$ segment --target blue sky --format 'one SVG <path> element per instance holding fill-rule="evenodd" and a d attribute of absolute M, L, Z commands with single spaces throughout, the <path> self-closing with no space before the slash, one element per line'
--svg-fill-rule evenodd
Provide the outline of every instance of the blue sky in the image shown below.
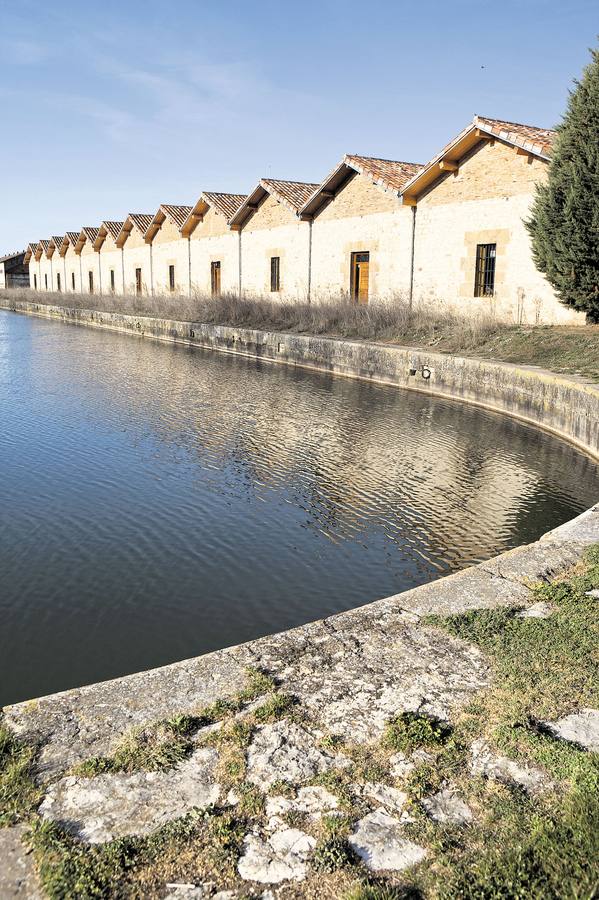
<path fill-rule="evenodd" d="M 246 192 L 263 176 L 319 182 L 346 152 L 419 162 L 426 161 L 477 113 L 549 127 L 560 119 L 572 81 L 588 61 L 588 47 L 595 45 L 599 22 L 597 0 L 457 0 L 429 3 L 338 0 L 192 2 L 188 0 L 104 0 L 100 3 L 0 1 L 1 197 L 0 252 L 25 246 L 27 242 L 135 212 L 154 212 L 160 203 L 192 204 L 202 190 Z"/>

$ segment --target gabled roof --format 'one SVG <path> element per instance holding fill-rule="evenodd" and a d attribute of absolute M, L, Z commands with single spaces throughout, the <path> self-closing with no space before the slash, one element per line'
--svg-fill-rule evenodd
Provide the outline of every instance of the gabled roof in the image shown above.
<path fill-rule="evenodd" d="M 548 161 L 550 157 L 552 147 L 556 132 L 549 129 L 498 120 L 480 116 L 474 116 L 473 120 L 412 178 L 407 182 L 402 191 L 403 202 L 413 205 L 420 194 L 448 172 L 455 171 L 460 160 L 478 144 L 496 138 L 526 153 Z"/>
<path fill-rule="evenodd" d="M 50 248 L 52 252 L 52 256 L 57 250 L 59 253 L 63 241 L 64 235 L 60 236 L 52 236 L 50 243 Z"/>
<path fill-rule="evenodd" d="M 48 256 L 48 251 L 50 247 L 50 239 L 39 239 L 36 255 L 36 259 L 40 259 L 43 254 Z"/>
<path fill-rule="evenodd" d="M 475 120 L 480 126 L 485 128 L 502 139 L 528 150 L 536 155 L 550 158 L 557 131 L 550 129 L 493 119 L 481 116 L 475 116 Z"/>
<path fill-rule="evenodd" d="M 247 223 L 267 197 L 269 195 L 288 208 L 293 215 L 297 216 L 301 208 L 318 187 L 318 184 L 262 178 L 252 193 L 248 195 L 230 219 L 230 225 L 235 230 L 240 230 Z"/>
<path fill-rule="evenodd" d="M 422 168 L 421 164 L 348 154 L 346 154 L 341 162 L 319 186 L 307 200 L 299 213 L 303 219 L 310 219 L 323 210 L 356 174 L 362 175 L 384 190 L 389 191 L 399 196 L 404 185 Z"/>
<path fill-rule="evenodd" d="M 217 192 L 202 192 L 196 203 L 192 208 L 182 225 L 180 229 L 181 233 L 184 237 L 191 235 L 197 226 L 203 219 L 209 209 L 213 207 L 219 214 L 223 216 L 228 223 L 239 207 L 246 200 L 246 195 Z"/>
<path fill-rule="evenodd" d="M 137 230 L 144 237 L 154 217 L 150 214 L 135 214 L 129 213 L 116 240 L 118 248 L 122 247 L 133 229 Z"/>
<path fill-rule="evenodd" d="M 30 242 L 27 246 L 25 251 L 25 255 L 24 262 L 28 264 L 32 256 L 35 258 L 38 246 L 38 242 Z"/>
<path fill-rule="evenodd" d="M 145 234 L 145 240 L 148 244 L 153 240 L 163 224 L 167 219 L 180 230 L 192 210 L 192 206 L 162 204 L 153 218 Z"/>
<path fill-rule="evenodd" d="M 63 239 L 60 249 L 60 255 L 63 256 L 65 255 L 69 245 L 76 249 L 79 239 L 79 232 L 66 232 Z"/>
<path fill-rule="evenodd" d="M 98 234 L 94 243 L 94 249 L 99 251 L 105 242 L 107 236 L 110 236 L 116 242 L 124 224 L 124 222 L 120 221 L 104 220 L 101 224 L 98 230 Z"/>
<path fill-rule="evenodd" d="M 77 242 L 75 246 L 75 250 L 79 255 L 83 247 L 87 242 L 93 246 L 98 236 L 99 229 L 97 227 L 85 226 L 80 231 Z"/>

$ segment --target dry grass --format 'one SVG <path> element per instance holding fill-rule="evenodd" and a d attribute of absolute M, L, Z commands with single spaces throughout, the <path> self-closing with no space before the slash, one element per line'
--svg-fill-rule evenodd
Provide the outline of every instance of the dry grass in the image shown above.
<path fill-rule="evenodd" d="M 416 305 L 411 307 L 404 296 L 398 295 L 387 301 L 358 306 L 345 297 L 311 303 L 274 301 L 267 297 L 241 297 L 226 295 L 216 298 L 199 294 L 191 296 L 174 295 L 156 296 L 38 293 L 28 290 L 0 291 L 0 296 L 10 299 L 126 314 L 295 333 L 391 343 L 514 363 L 540 366 L 556 372 L 580 375 L 599 381 L 599 325 L 574 326 L 532 326 L 512 325 L 497 321 L 491 314 L 462 315 L 440 304 Z"/>

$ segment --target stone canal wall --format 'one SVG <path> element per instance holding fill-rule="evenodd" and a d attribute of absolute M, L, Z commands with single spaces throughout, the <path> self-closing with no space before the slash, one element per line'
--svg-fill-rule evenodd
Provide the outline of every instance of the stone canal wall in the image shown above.
<path fill-rule="evenodd" d="M 391 345 L 187 322 L 71 308 L 5 298 L 0 298 L 0 306 L 16 311 L 74 323 L 131 333 L 156 339 L 242 355 L 405 388 L 478 405 L 512 416 L 560 436 L 595 458 L 599 458 L 599 386 L 582 379 L 555 374 L 538 368 L 435 353 L 425 349 L 405 348 Z"/>

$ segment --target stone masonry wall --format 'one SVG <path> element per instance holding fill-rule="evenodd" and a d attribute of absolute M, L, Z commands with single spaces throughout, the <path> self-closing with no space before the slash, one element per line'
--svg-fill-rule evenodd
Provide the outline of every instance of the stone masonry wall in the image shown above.
<path fill-rule="evenodd" d="M 244 293 L 257 296 L 266 295 L 276 300 L 305 300 L 308 292 L 309 224 L 301 221 L 285 206 L 269 195 L 241 232 L 242 274 L 242 284 Z M 277 294 L 270 291 L 271 257 L 280 257 L 280 290 Z"/>
<path fill-rule="evenodd" d="M 351 253 L 368 251 L 370 255 L 369 278 L 369 299 L 373 302 L 401 294 L 408 295 L 410 278 L 412 210 L 403 206 L 397 197 L 383 191 L 363 176 L 357 174 L 314 220 L 312 235 L 312 260 L 311 297 L 316 300 L 346 295 L 350 292 L 351 268 Z"/>
<path fill-rule="evenodd" d="M 457 173 L 448 175 L 419 200 L 417 209 L 414 272 L 414 298 L 419 301 L 457 308 L 461 313 L 491 311 L 503 321 L 530 324 L 543 323 L 584 324 L 584 315 L 560 305 L 550 285 L 533 264 L 529 235 L 524 225 L 534 197 L 534 184 L 546 176 L 546 162 L 517 154 L 515 149 L 495 141 L 482 143 L 461 165 Z M 495 297 L 474 298 L 476 244 L 497 243 Z"/>

